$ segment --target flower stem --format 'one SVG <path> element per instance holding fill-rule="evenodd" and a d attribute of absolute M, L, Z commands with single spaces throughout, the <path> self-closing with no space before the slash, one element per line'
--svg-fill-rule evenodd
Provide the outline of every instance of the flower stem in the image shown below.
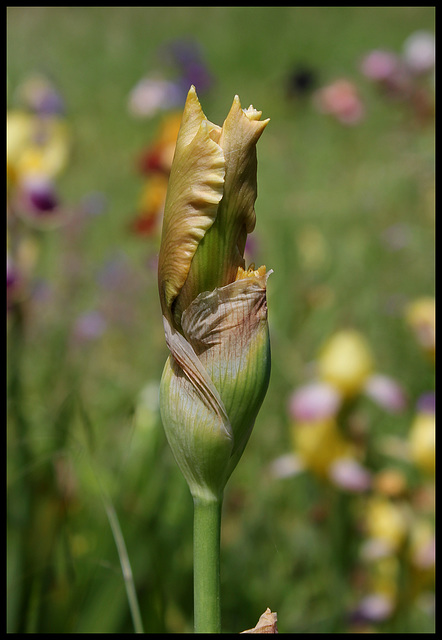
<path fill-rule="evenodd" d="M 220 594 L 220 534 L 222 499 L 208 499 L 194 498 L 194 625 L 195 633 L 220 633 L 221 627 Z"/>

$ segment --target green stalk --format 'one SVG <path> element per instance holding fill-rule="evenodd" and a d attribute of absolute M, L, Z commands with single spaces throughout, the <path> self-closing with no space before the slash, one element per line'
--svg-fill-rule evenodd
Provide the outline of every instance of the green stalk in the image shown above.
<path fill-rule="evenodd" d="M 222 498 L 217 500 L 194 498 L 194 627 L 195 633 L 221 633 L 220 587 L 220 537 Z"/>

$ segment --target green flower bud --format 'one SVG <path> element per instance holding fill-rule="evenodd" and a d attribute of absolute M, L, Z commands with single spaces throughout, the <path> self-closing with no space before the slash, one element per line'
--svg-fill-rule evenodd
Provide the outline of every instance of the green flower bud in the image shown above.
<path fill-rule="evenodd" d="M 256 143 L 268 121 L 259 121 L 261 113 L 251 107 L 244 112 L 237 96 L 222 128 L 207 121 L 192 86 L 188 94 L 168 187 L 159 260 L 159 287 L 166 339 L 171 354 L 165 366 L 160 387 L 160 408 L 165 431 L 174 455 L 194 497 L 219 498 L 246 445 L 268 386 L 270 370 L 270 348 L 267 318 L 266 287 L 268 275 L 265 268 L 245 270 L 243 253 L 247 234 L 253 230 L 255 223 L 254 203 L 256 199 Z"/>

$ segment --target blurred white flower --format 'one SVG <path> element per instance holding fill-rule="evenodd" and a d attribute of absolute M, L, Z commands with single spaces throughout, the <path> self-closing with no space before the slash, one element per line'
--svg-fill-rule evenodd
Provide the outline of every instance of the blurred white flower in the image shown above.
<path fill-rule="evenodd" d="M 181 89 L 175 83 L 159 78 L 153 78 L 147 77 L 140 80 L 131 91 L 129 96 L 128 107 L 130 114 L 136 117 L 153 117 L 158 112 L 182 106 L 183 96 Z"/>
<path fill-rule="evenodd" d="M 302 386 L 295 391 L 290 398 L 289 403 L 289 412 L 291 417 L 296 420 L 303 421 L 314 421 L 319 420 L 333 416 L 337 413 L 341 403 L 341 395 L 335 387 L 325 382 L 318 381 Z"/>
<path fill-rule="evenodd" d="M 291 477 L 297 475 L 306 469 L 303 462 L 297 454 L 289 453 L 280 456 L 271 462 L 269 466 L 269 472 L 272 477 L 279 479 Z"/>
<path fill-rule="evenodd" d="M 419 30 L 409 36 L 404 43 L 403 52 L 404 59 L 408 67 L 413 73 L 420 74 L 425 73 L 433 69 L 435 62 L 435 36 L 429 32 L 423 30 Z"/>

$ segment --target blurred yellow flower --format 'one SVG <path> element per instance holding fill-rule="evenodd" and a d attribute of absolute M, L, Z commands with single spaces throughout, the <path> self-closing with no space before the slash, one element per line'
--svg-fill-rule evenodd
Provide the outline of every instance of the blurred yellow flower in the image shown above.
<path fill-rule="evenodd" d="M 167 189 L 168 179 L 166 175 L 159 173 L 153 174 L 149 181 L 144 186 L 139 199 L 139 208 L 143 211 L 153 211 L 157 212 L 163 210 Z"/>
<path fill-rule="evenodd" d="M 403 506 L 399 503 L 394 502 L 384 496 L 374 495 L 368 500 L 365 511 L 365 522 L 367 537 L 372 540 L 382 543 L 384 551 L 393 553 L 398 550 L 405 540 L 408 528 L 408 523 L 407 514 Z"/>
<path fill-rule="evenodd" d="M 423 592 L 431 592 L 435 587 L 435 530 L 434 523 L 426 519 L 418 518 L 413 524 L 410 532 L 409 559 L 411 567 L 411 577 L 412 597 L 416 598 Z"/>
<path fill-rule="evenodd" d="M 434 360 L 435 356 L 435 299 L 432 297 L 421 297 L 408 306 L 406 313 L 406 320 L 413 331 L 419 344 L 425 352 Z"/>
<path fill-rule="evenodd" d="M 410 532 L 410 544 L 409 549 L 411 563 L 417 568 L 423 570 L 428 570 L 433 571 L 435 563 L 435 529 L 434 525 L 430 520 L 419 518 L 414 522 Z"/>
<path fill-rule="evenodd" d="M 329 477 L 330 468 L 333 462 L 337 460 L 354 456 L 355 453 L 353 445 L 346 440 L 343 436 L 336 421 L 332 418 L 327 418 L 309 422 L 294 422 L 291 427 L 291 435 L 294 448 L 297 453 L 306 467 L 321 478 L 326 479 Z"/>
<path fill-rule="evenodd" d="M 435 474 L 435 413 L 423 412 L 417 414 L 412 424 L 409 434 L 409 441 L 411 458 L 419 468 L 431 475 Z"/>
<path fill-rule="evenodd" d="M 318 363 L 318 371 L 320 378 L 335 386 L 344 396 L 351 396 L 359 392 L 363 387 L 368 377 L 372 373 L 374 364 L 370 348 L 364 337 L 358 332 L 354 330 L 344 330 L 334 334 L 326 343 L 319 354 Z"/>
<path fill-rule="evenodd" d="M 70 148 L 70 143 L 67 125 L 60 117 L 42 117 L 19 110 L 10 110 L 7 115 L 7 157 L 8 177 L 18 181 L 22 177 L 37 175 L 52 178 L 64 170 L 68 160 Z"/>
<path fill-rule="evenodd" d="M 313 270 L 318 270 L 323 267 L 326 263 L 329 255 L 326 240 L 323 234 L 313 225 L 308 225 L 301 229 L 297 240 L 299 256 L 302 263 L 303 269 Z"/>

